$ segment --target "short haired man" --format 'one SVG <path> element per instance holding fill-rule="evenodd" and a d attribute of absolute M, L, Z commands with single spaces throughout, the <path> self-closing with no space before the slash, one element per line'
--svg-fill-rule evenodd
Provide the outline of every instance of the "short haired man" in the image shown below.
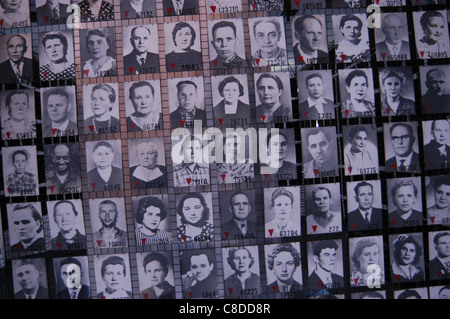
<path fill-rule="evenodd" d="M 425 163 L 425 167 L 429 169 L 442 169 L 450 167 L 450 149 L 449 145 L 450 141 L 450 124 L 449 120 L 445 119 L 431 121 L 432 122 L 430 131 L 432 138 L 429 143 L 424 146 Z"/>
<path fill-rule="evenodd" d="M 37 21 L 39 25 L 58 24 L 65 24 L 68 18 L 71 11 L 67 12 L 68 5 L 60 2 L 56 0 L 46 0 L 44 4 L 36 8 Z"/>
<path fill-rule="evenodd" d="M 305 64 L 328 63 L 329 59 L 328 53 L 320 49 L 320 48 L 324 34 L 324 29 L 321 21 L 315 15 L 302 15 L 295 20 L 294 25 L 294 36 L 299 42 L 294 47 L 294 56 L 296 64 Z"/>
<path fill-rule="evenodd" d="M 206 112 L 200 109 L 196 105 L 198 96 L 197 85 L 193 82 L 188 80 L 184 80 L 177 83 L 176 87 L 177 91 L 178 108 L 174 111 L 170 113 L 170 118 L 171 128 L 185 127 L 186 128 L 193 128 L 195 120 L 202 120 L 202 126 L 206 126 Z"/>
<path fill-rule="evenodd" d="M 438 225 L 442 224 L 447 226 L 450 225 L 450 177 L 445 175 L 436 177 L 433 184 L 433 189 L 434 205 L 427 208 L 427 215 L 428 225 L 432 225 L 436 224 Z"/>
<path fill-rule="evenodd" d="M 284 90 L 284 86 L 282 80 L 277 75 L 269 73 L 262 73 L 256 81 L 256 88 L 261 104 L 256 106 L 256 111 L 257 121 L 265 123 L 276 122 L 284 122 L 289 121 L 292 117 L 292 107 L 285 105 L 280 101 Z"/>
<path fill-rule="evenodd" d="M 73 136 L 78 134 L 77 125 L 76 123 L 70 120 L 69 115 L 70 110 L 74 107 L 70 100 L 69 94 L 64 89 L 58 88 L 53 89 L 47 94 L 45 103 L 46 107 L 47 114 L 50 121 L 43 129 L 43 136 L 46 137 Z"/>
<path fill-rule="evenodd" d="M 133 75 L 140 74 L 159 73 L 159 55 L 148 51 L 150 47 L 157 39 L 154 35 L 153 38 L 151 32 L 147 27 L 143 26 L 135 26 L 131 31 L 130 42 L 133 48 L 132 52 L 125 56 L 124 57 L 124 65 L 125 69 L 129 71 Z"/>
<path fill-rule="evenodd" d="M 185 138 L 182 143 L 182 149 L 184 157 L 180 164 L 174 165 L 174 187 L 180 187 L 194 185 L 204 185 L 209 184 L 210 179 L 209 174 L 209 166 L 207 163 L 203 163 L 202 158 L 203 147 L 201 140 L 192 135 Z"/>
<path fill-rule="evenodd" d="M 357 183 L 354 188 L 355 200 L 358 204 L 358 208 L 348 213 L 348 230 L 358 231 L 362 230 L 379 229 L 383 228 L 382 219 L 382 210 L 378 208 L 373 207 L 374 195 L 374 190 L 372 184 L 364 181 Z"/>
<path fill-rule="evenodd" d="M 396 123 L 390 127 L 389 131 L 391 142 L 395 155 L 386 160 L 385 168 L 386 172 L 420 172 L 420 161 L 419 154 L 414 151 L 413 147 L 415 140 L 414 132 L 412 126 L 406 123 Z"/>
<path fill-rule="evenodd" d="M 27 42 L 24 36 L 20 35 L 12 35 L 7 41 L 6 48 L 8 59 L 0 64 L 0 83 L 2 84 L 22 82 L 31 82 L 33 79 L 33 67 L 31 59 L 25 57 L 25 53 L 27 52 L 28 48 Z"/>
<path fill-rule="evenodd" d="M 309 120 L 330 119 L 335 118 L 334 102 L 330 100 L 323 97 L 324 87 L 323 79 L 321 73 L 312 73 L 305 78 L 305 87 L 308 94 L 308 98 L 304 101 L 300 103 L 300 118 L 303 120 Z"/>
<path fill-rule="evenodd" d="M 246 66 L 246 60 L 240 57 L 236 52 L 236 46 L 240 39 L 237 36 L 237 32 L 236 27 L 234 23 L 230 21 L 219 21 L 214 24 L 211 31 L 212 35 L 212 39 L 211 43 L 217 54 L 217 56 L 214 60 L 210 62 L 211 69 L 220 68 L 241 68 Z"/>
<path fill-rule="evenodd" d="M 253 33 L 258 49 L 252 53 L 252 64 L 254 67 L 259 66 L 270 66 L 283 65 L 287 64 L 287 56 L 286 49 L 280 47 L 279 45 L 282 35 L 282 27 L 279 22 L 279 21 L 273 18 L 269 18 L 268 20 L 258 20 L 253 26 Z"/>
<path fill-rule="evenodd" d="M 57 299 L 90 299 L 90 285 L 85 285 L 81 282 L 82 276 L 81 262 L 77 258 L 71 257 L 67 257 L 60 262 L 59 267 L 59 273 L 61 280 L 65 287 L 61 290 L 57 292 Z"/>
<path fill-rule="evenodd" d="M 117 207 L 116 203 L 111 200 L 103 200 L 99 205 L 98 212 L 102 227 L 97 231 L 93 235 L 94 244 L 95 242 L 99 248 L 127 247 L 127 232 L 121 229 L 116 226 L 118 215 Z"/>
<path fill-rule="evenodd" d="M 425 85 L 427 89 L 426 93 L 422 97 L 422 112 L 425 114 L 446 113 L 450 113 L 450 94 L 446 93 L 446 76 L 445 72 L 441 69 L 437 68 L 433 68 L 427 71 L 425 78 Z"/>
<path fill-rule="evenodd" d="M 86 249 L 86 236 L 80 233 L 80 232 L 76 227 L 76 219 L 78 218 L 79 214 L 74 204 L 70 201 L 66 200 L 63 200 L 56 203 L 53 208 L 53 217 L 55 222 L 59 229 L 58 234 L 52 240 L 52 250 L 67 250 Z"/>
<path fill-rule="evenodd" d="M 79 167 L 74 167 L 75 157 L 79 155 L 68 147 L 70 146 L 63 144 L 57 144 L 52 150 L 49 158 L 51 162 L 50 162 L 46 171 L 46 183 L 48 194 L 59 194 L 80 192 L 81 187 L 81 178 L 79 172 Z"/>
<path fill-rule="evenodd" d="M 48 290 L 40 284 L 40 271 L 37 266 L 35 261 L 31 259 L 19 259 L 14 261 L 14 273 L 20 286 L 22 289 L 14 294 L 14 299 L 49 299 Z"/>
<path fill-rule="evenodd" d="M 313 189 L 312 194 L 312 198 L 313 206 L 310 214 L 306 217 L 307 227 L 307 234 L 316 234 L 338 232 L 342 231 L 341 213 L 333 211 L 331 207 L 332 203 L 332 196 L 331 191 L 327 187 L 320 186 Z"/>
<path fill-rule="evenodd" d="M 248 219 L 252 211 L 252 205 L 247 194 L 242 191 L 237 191 L 231 195 L 229 204 L 228 208 L 232 218 L 221 226 L 223 238 L 231 240 L 233 239 L 250 238 L 256 238 L 256 223 Z"/>
<path fill-rule="evenodd" d="M 16 254 L 28 252 L 45 250 L 44 227 L 42 216 L 40 212 L 30 203 L 21 203 L 14 206 L 12 214 L 12 227 L 14 227 L 10 230 L 15 232 L 19 241 L 10 247 L 12 254 Z"/>
<path fill-rule="evenodd" d="M 313 247 L 313 259 L 315 263 L 315 268 L 308 277 L 308 289 L 321 289 L 326 288 L 331 289 L 344 287 L 344 281 L 343 277 L 333 272 L 336 266 L 337 260 L 337 251 L 339 247 L 336 241 L 332 240 L 317 241 Z"/>
<path fill-rule="evenodd" d="M 389 226 L 394 228 L 418 226 L 422 225 L 422 218 L 423 220 L 422 212 L 418 211 L 413 208 L 418 196 L 418 189 L 412 180 L 404 179 L 400 179 L 392 186 L 391 191 L 391 195 L 393 203 L 396 208 L 393 212 L 389 213 Z"/>
<path fill-rule="evenodd" d="M 38 195 L 38 180 L 36 175 L 27 171 L 26 170 L 28 164 L 29 154 L 24 150 L 18 150 L 13 153 L 11 157 L 12 161 L 12 165 L 14 168 L 14 172 L 9 174 L 7 177 L 6 185 L 7 187 L 7 193 L 11 196 L 23 196 Z"/>
<path fill-rule="evenodd" d="M 450 278 L 450 232 L 440 232 L 435 235 L 433 239 L 434 247 L 437 252 L 437 256 L 430 261 L 429 268 L 429 274 L 431 280 L 441 280 Z"/>
<path fill-rule="evenodd" d="M 385 40 L 377 43 L 376 44 L 377 61 L 405 60 L 410 59 L 410 47 L 408 41 L 403 40 L 403 36 L 405 31 L 407 27 L 401 19 L 397 13 L 391 13 L 383 16 L 381 24 L 381 30 L 385 36 Z"/>
<path fill-rule="evenodd" d="M 336 172 L 337 168 L 337 158 L 333 156 L 335 152 L 334 153 L 335 144 L 331 139 L 327 131 L 320 128 L 313 128 L 307 132 L 307 139 L 306 137 L 308 151 L 312 157 L 312 160 L 303 164 L 303 170 L 304 178 L 314 178 L 319 177 L 321 173 L 326 174 L 329 172 Z"/>
<path fill-rule="evenodd" d="M 184 298 L 204 298 L 204 294 L 215 292 L 218 283 L 215 268 L 215 259 L 213 250 L 204 249 L 200 250 L 185 251 L 181 257 L 181 267 L 188 271 L 183 271 L 182 279 L 183 295 Z"/>

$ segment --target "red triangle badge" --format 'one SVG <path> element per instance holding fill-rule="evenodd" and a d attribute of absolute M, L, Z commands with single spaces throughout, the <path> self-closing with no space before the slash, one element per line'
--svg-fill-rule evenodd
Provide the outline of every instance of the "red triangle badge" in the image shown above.
<path fill-rule="evenodd" d="M 170 65 L 172 69 L 173 70 L 174 70 L 175 64 L 176 63 L 170 63 Z"/>
<path fill-rule="evenodd" d="M 97 240 L 97 244 L 99 248 L 100 247 L 102 243 L 102 240 Z"/>
<path fill-rule="evenodd" d="M 389 107 L 386 111 L 389 116 L 391 109 Z"/>
<path fill-rule="evenodd" d="M 222 180 L 224 183 L 226 176 L 226 174 L 221 174 Z"/>
<path fill-rule="evenodd" d="M 184 243 L 186 240 L 186 235 L 182 235 L 182 239 Z"/>
<path fill-rule="evenodd" d="M 318 280 L 317 283 L 318 287 L 321 287 L 323 284 L 324 283 L 320 280 Z"/>
<path fill-rule="evenodd" d="M 297 7 L 299 6 L 300 2 L 300 0 L 295 0 L 295 3 Z"/>
<path fill-rule="evenodd" d="M 53 136 L 55 136 L 57 131 L 57 129 L 56 128 L 52 128 L 51 130 L 53 134 Z"/>
<path fill-rule="evenodd" d="M 424 56 L 424 51 L 420 51 L 420 54 L 423 59 Z"/>
<path fill-rule="evenodd" d="M 304 63 L 303 62 L 303 56 L 299 56 L 298 59 L 300 64 Z"/>
<path fill-rule="evenodd" d="M 433 224 L 434 224 L 435 218 L 435 216 L 431 216 L 430 218 Z"/>
<path fill-rule="evenodd" d="M 359 280 L 359 278 L 354 278 L 355 285 L 357 285 L 357 284 Z"/>
<path fill-rule="evenodd" d="M 400 275 L 396 274 L 395 277 L 397 282 L 400 278 Z"/>
<path fill-rule="evenodd" d="M 171 12 L 172 14 L 173 8 L 167 8 L 167 11 L 170 16 Z"/>
<path fill-rule="evenodd" d="M 186 178 L 186 181 L 189 186 L 191 182 L 191 178 Z"/>
<path fill-rule="evenodd" d="M 4 20 L 0 20 L 0 27 L 3 27 Z"/>
<path fill-rule="evenodd" d="M 397 165 L 396 164 L 392 164 L 391 167 L 393 171 L 395 171 L 397 167 Z"/>
<path fill-rule="evenodd" d="M 89 128 L 91 132 L 92 133 L 93 133 L 94 127 L 93 125 L 90 125 Z"/>
<path fill-rule="evenodd" d="M 135 123 L 131 123 L 130 125 L 133 132 L 135 129 Z"/>
<path fill-rule="evenodd" d="M 142 245 L 145 245 L 146 241 L 146 238 L 141 238 Z"/>
<path fill-rule="evenodd" d="M 355 223 L 353 224 L 352 225 L 353 229 L 355 230 L 357 228 L 357 224 Z"/>
<path fill-rule="evenodd" d="M 347 117 L 349 116 L 349 110 L 348 109 L 344 111 Z"/>
<path fill-rule="evenodd" d="M 255 61 L 257 65 L 258 66 L 259 66 L 260 60 L 258 57 L 256 60 L 255 58 Z"/>
<path fill-rule="evenodd" d="M 180 123 L 183 128 L 185 124 L 185 120 L 180 120 Z"/>
<path fill-rule="evenodd" d="M 266 179 L 267 180 L 269 176 L 269 174 L 264 174 L 264 175 Z"/>
<path fill-rule="evenodd" d="M 312 226 L 313 231 L 315 232 L 317 228 L 317 225 L 313 225 L 315 226 Z"/>
<path fill-rule="evenodd" d="M 59 250 L 61 247 L 61 243 L 57 243 L 56 245 Z"/>
<path fill-rule="evenodd" d="M 92 190 L 94 191 L 95 189 L 96 183 L 91 183 Z"/>
<path fill-rule="evenodd" d="M 431 168 L 433 165 L 433 161 L 429 161 L 428 163 Z"/>
<path fill-rule="evenodd" d="M 304 118 L 307 119 L 309 112 L 303 112 Z"/>
<path fill-rule="evenodd" d="M 135 67 L 129 67 L 128 69 L 131 75 L 132 73 L 133 75 L 134 68 Z"/>
<path fill-rule="evenodd" d="M 84 70 L 86 78 L 88 76 L 89 72 L 89 70 Z"/>
<path fill-rule="evenodd" d="M 193 293 L 194 292 L 190 291 L 188 293 L 189 298 L 192 298 Z"/>
<path fill-rule="evenodd" d="M 274 229 L 273 231 L 273 229 L 269 229 L 268 231 L 270 236 L 274 235 L 273 234 Z"/>
<path fill-rule="evenodd" d="M 395 227 L 397 221 L 398 220 L 394 219 L 392 221 L 393 226 Z"/>
<path fill-rule="evenodd" d="M 277 285 L 273 285 L 272 288 L 273 292 L 276 292 L 277 290 Z"/>
<path fill-rule="evenodd" d="M 352 167 L 350 165 L 348 168 L 349 173 L 350 175 L 352 171 Z"/>
<path fill-rule="evenodd" d="M 144 293 L 143 295 L 145 299 L 148 299 L 148 293 Z"/>
<path fill-rule="evenodd" d="M 43 74 L 45 79 L 47 79 L 48 75 L 48 74 L 45 70 L 44 74 Z"/>
<path fill-rule="evenodd" d="M 216 10 L 216 6 L 210 6 L 211 11 L 212 11 L 214 14 Z"/>
<path fill-rule="evenodd" d="M 380 0 L 376 0 L 376 4 L 378 5 Z"/>
<path fill-rule="evenodd" d="M 44 19 L 47 24 L 49 21 L 49 16 L 44 16 Z"/>
<path fill-rule="evenodd" d="M 256 8 L 256 4 L 253 3 L 252 6 L 255 11 Z"/>
<path fill-rule="evenodd" d="M 431 107 L 431 105 L 427 105 L 425 106 L 427 111 L 428 112 L 429 112 Z"/>
<path fill-rule="evenodd" d="M 442 274 L 443 271 L 442 270 L 437 273 L 438 278 L 441 278 L 443 273 Z"/>
<path fill-rule="evenodd" d="M 129 11 L 128 10 L 124 10 L 125 17 L 128 18 Z"/>
<path fill-rule="evenodd" d="M 134 184 L 135 188 L 138 188 L 139 183 L 140 182 L 136 180 L 135 182 L 134 180 Z"/>
<path fill-rule="evenodd" d="M 317 177 L 319 170 L 317 169 L 315 169 L 313 170 L 316 177 Z"/>
<path fill-rule="evenodd" d="M 234 288 L 228 288 L 228 291 L 230 295 L 232 295 L 233 289 Z"/>
<path fill-rule="evenodd" d="M 216 68 L 218 64 L 218 61 L 216 60 L 214 60 L 213 63 Z"/>
<path fill-rule="evenodd" d="M 218 119 L 219 124 L 222 125 L 223 121 L 223 119 Z"/>
<path fill-rule="evenodd" d="M 11 132 L 6 132 L 6 135 L 8 139 L 10 138 L 11 134 Z"/>
<path fill-rule="evenodd" d="M 12 192 L 12 188 L 10 187 L 7 188 L 9 194 L 13 193 Z"/>
<path fill-rule="evenodd" d="M 48 188 L 50 188 L 52 195 L 54 192 L 55 186 L 51 186 Z"/>
<path fill-rule="evenodd" d="M 384 61 L 386 57 L 386 53 L 381 53 L 382 58 Z"/>
<path fill-rule="evenodd" d="M 262 115 L 261 118 L 263 122 L 265 122 L 266 116 L 267 115 Z"/>
<path fill-rule="evenodd" d="M 343 55 L 340 55 L 340 57 L 343 63 L 344 62 L 345 62 L 346 55 L 345 54 L 341 54 Z"/>
<path fill-rule="evenodd" d="M 229 236 L 229 232 L 224 232 L 225 237 L 227 240 Z"/>

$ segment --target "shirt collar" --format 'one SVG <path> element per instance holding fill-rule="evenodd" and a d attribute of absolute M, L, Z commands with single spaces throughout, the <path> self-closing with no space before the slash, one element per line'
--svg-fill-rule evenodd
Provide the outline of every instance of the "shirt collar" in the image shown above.
<path fill-rule="evenodd" d="M 393 45 L 389 44 L 386 40 L 385 42 L 386 44 L 390 53 L 394 54 L 394 48 L 397 48 L 398 49 L 398 53 L 400 52 L 401 42 L 400 43 L 396 45 Z"/>
<path fill-rule="evenodd" d="M 300 56 L 302 56 L 304 61 L 308 59 L 314 58 L 312 59 L 317 59 L 318 52 L 317 50 L 313 51 L 313 53 L 312 54 L 308 54 L 304 52 L 301 48 L 301 46 L 299 42 L 298 49 Z"/>
<path fill-rule="evenodd" d="M 396 155 L 397 168 L 398 167 L 401 165 L 400 160 L 405 160 L 405 163 L 404 161 L 403 165 L 408 166 L 410 165 L 413 153 L 413 151 L 411 151 L 411 152 L 407 157 L 403 157 Z"/>
<path fill-rule="evenodd" d="M 62 131 L 66 130 L 69 124 L 69 119 L 67 119 L 60 125 L 55 125 L 52 121 L 52 129 L 60 129 L 58 130 Z"/>
<path fill-rule="evenodd" d="M 310 97 L 308 97 L 307 100 L 309 107 L 310 108 L 314 107 L 317 104 L 325 104 L 327 103 L 323 97 L 321 97 L 315 102 L 314 103 Z"/>
<path fill-rule="evenodd" d="M 359 208 L 359 211 L 363 218 L 364 219 L 365 219 L 366 213 L 370 213 L 369 214 L 368 218 L 370 222 L 372 211 L 372 207 L 370 208 L 366 211 L 364 211 Z"/>

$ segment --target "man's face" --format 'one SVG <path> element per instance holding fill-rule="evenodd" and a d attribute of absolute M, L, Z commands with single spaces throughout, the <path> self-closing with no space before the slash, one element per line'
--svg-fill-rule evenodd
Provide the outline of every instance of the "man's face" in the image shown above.
<path fill-rule="evenodd" d="M 166 275 L 165 271 L 160 262 L 156 260 L 153 260 L 146 265 L 145 270 L 146 275 L 152 287 L 154 287 L 158 286 L 164 282 Z"/>
<path fill-rule="evenodd" d="M 144 53 L 148 51 L 151 41 L 150 35 L 149 31 L 145 28 L 139 27 L 141 28 L 138 28 L 134 31 L 130 40 L 133 47 L 138 53 Z"/>
<path fill-rule="evenodd" d="M 428 91 L 432 94 L 442 96 L 445 92 L 445 75 L 442 71 L 438 70 L 436 70 L 429 73 L 428 78 L 426 82 L 426 87 L 427 85 Z"/>
<path fill-rule="evenodd" d="M 7 45 L 7 49 L 8 55 L 11 61 L 17 63 L 21 61 L 24 56 L 25 52 L 27 51 L 27 47 L 25 42 L 19 37 L 17 36 L 13 36 L 8 40 Z"/>
<path fill-rule="evenodd" d="M 361 27 L 357 21 L 351 20 L 346 22 L 345 21 L 344 27 L 340 28 L 341 32 L 345 39 L 349 41 L 354 41 L 358 40 L 361 36 Z"/>
<path fill-rule="evenodd" d="M 385 40 L 390 44 L 395 45 L 401 43 L 403 36 L 404 30 L 404 26 L 400 18 L 395 15 L 388 15 L 383 21 L 382 30 L 385 36 Z"/>
<path fill-rule="evenodd" d="M 184 157 L 186 162 L 186 159 L 190 158 L 191 163 L 201 163 L 202 161 L 202 145 L 200 141 L 194 139 L 192 141 L 184 143 Z"/>
<path fill-rule="evenodd" d="M 410 134 L 407 128 L 403 126 L 397 126 L 392 130 L 391 137 L 392 145 L 395 153 L 399 156 L 405 157 L 409 155 L 412 151 L 412 149 L 414 141 L 414 137 L 410 135 Z"/>
<path fill-rule="evenodd" d="M 261 22 L 256 26 L 254 34 L 257 44 L 261 51 L 269 54 L 277 50 L 278 46 L 281 36 L 278 32 L 275 25 L 270 22 Z"/>
<path fill-rule="evenodd" d="M 359 187 L 357 192 L 358 192 L 357 196 L 355 196 L 355 200 L 356 200 L 358 204 L 360 209 L 365 210 L 363 211 L 370 209 L 372 206 L 374 198 L 372 187 L 367 185 L 368 186 L 363 186 Z"/>
<path fill-rule="evenodd" d="M 285 158 L 287 154 L 287 150 L 288 148 L 286 138 L 282 135 L 276 135 L 278 136 L 271 137 L 269 141 L 268 150 L 269 155 L 271 155 L 273 151 L 274 156 L 278 156 L 278 161 L 283 161 Z"/>
<path fill-rule="evenodd" d="M 414 189 L 413 187 L 408 185 L 409 186 L 402 186 L 396 190 L 395 195 L 393 198 L 394 204 L 400 212 L 401 213 L 407 213 L 413 209 L 413 207 L 416 201 L 416 197 L 414 193 Z"/>
<path fill-rule="evenodd" d="M 337 254 L 336 250 L 333 248 L 324 248 L 326 249 L 322 249 L 319 255 L 320 256 L 314 256 L 314 259 L 318 264 L 321 268 L 328 272 L 331 272 L 335 267 L 336 258 Z"/>
<path fill-rule="evenodd" d="M 236 50 L 237 39 L 233 29 L 230 27 L 223 27 L 215 30 L 213 37 L 213 41 L 211 42 L 218 55 L 223 59 L 227 59 L 233 56 Z"/>
<path fill-rule="evenodd" d="M 236 219 L 239 221 L 243 221 L 247 220 L 248 217 L 251 210 L 251 206 L 247 197 L 243 194 L 236 194 L 231 201 L 230 213 L 231 212 L 232 214 L 234 219 Z"/>
<path fill-rule="evenodd" d="M 27 243 L 29 243 L 38 235 L 38 231 L 40 228 L 40 222 L 34 219 L 32 215 L 32 210 L 29 208 L 25 208 L 14 211 L 13 216 L 13 227 L 20 241 Z"/>
<path fill-rule="evenodd" d="M 13 120 L 17 122 L 22 121 L 24 120 L 27 114 L 29 108 L 28 101 L 28 96 L 25 94 L 20 93 L 22 94 L 14 94 L 11 98 L 9 106 L 10 108 L 10 115 Z"/>
<path fill-rule="evenodd" d="M 330 209 L 331 208 L 332 200 L 327 190 L 319 190 L 314 194 L 313 201 L 316 209 L 316 213 L 320 214 L 318 215 L 323 215 L 327 213 Z"/>
<path fill-rule="evenodd" d="M 68 203 L 62 203 L 55 208 L 55 221 L 58 226 L 62 231 L 67 232 L 71 231 L 75 226 L 76 216 L 71 205 Z"/>
<path fill-rule="evenodd" d="M 360 271 L 363 273 L 367 273 L 367 270 L 368 266 L 374 264 L 378 264 L 379 256 L 379 250 L 378 245 L 374 244 L 374 245 L 367 247 L 363 248 L 361 253 L 358 257 L 358 261 L 360 262 Z"/>
<path fill-rule="evenodd" d="M 328 140 L 326 136 L 322 131 L 317 134 L 308 136 L 308 150 L 317 165 L 321 167 L 330 161 L 332 153 L 332 143 Z"/>
<path fill-rule="evenodd" d="M 287 196 L 278 196 L 274 201 L 274 205 L 272 208 L 273 213 L 274 213 L 276 219 L 279 220 L 284 221 L 289 220 L 292 209 L 292 204 L 291 199 Z"/>
<path fill-rule="evenodd" d="M 445 184 L 438 186 L 434 192 L 434 194 L 435 204 L 438 209 L 448 209 L 450 205 L 450 185 L 446 185 Z"/>
<path fill-rule="evenodd" d="M 258 84 L 257 90 L 259 97 L 262 103 L 268 105 L 273 105 L 279 102 L 281 97 L 282 91 L 278 86 L 276 81 L 274 79 L 270 78 L 263 78 L 263 79 L 259 81 L 259 86 Z"/>
<path fill-rule="evenodd" d="M 149 86 L 141 86 L 134 89 L 134 95 L 132 101 L 134 108 L 136 112 L 142 115 L 146 115 L 148 114 L 153 110 L 154 96 Z"/>
<path fill-rule="evenodd" d="M 441 258 L 445 258 L 450 256 L 450 236 L 443 236 L 439 238 L 438 242 L 435 246 L 436 249 L 439 257 Z"/>
<path fill-rule="evenodd" d="M 65 284 L 68 289 L 75 289 L 81 287 L 81 271 L 80 267 L 76 264 L 75 263 L 71 263 L 69 264 L 65 264 L 61 266 L 60 272 L 63 283 Z"/>
<path fill-rule="evenodd" d="M 138 159 L 140 163 L 143 167 L 151 169 L 155 167 L 156 166 L 157 156 L 157 151 L 155 147 L 150 144 L 144 143 L 137 145 L 137 151 Z"/>
<path fill-rule="evenodd" d="M 294 258 L 291 253 L 286 251 L 281 251 L 283 252 L 278 253 L 274 259 L 273 270 L 275 275 L 278 280 L 284 283 L 289 282 L 292 278 L 296 269 Z"/>
<path fill-rule="evenodd" d="M 247 272 L 250 268 L 251 261 L 252 261 L 247 250 L 245 249 L 239 249 L 235 251 L 233 261 L 235 268 L 237 273 L 242 273 Z"/>
<path fill-rule="evenodd" d="M 178 100 L 180 107 L 184 109 L 185 111 L 190 112 L 194 109 L 197 98 L 197 90 L 195 86 L 191 84 L 185 84 L 180 87 L 180 88 L 177 94 Z"/>
<path fill-rule="evenodd" d="M 57 123 L 61 123 L 65 121 L 68 117 L 69 104 L 67 99 L 65 96 L 53 94 L 48 97 L 47 104 L 47 110 L 49 117 L 51 121 Z"/>
<path fill-rule="evenodd" d="M 358 131 L 354 136 L 350 138 L 351 148 L 353 152 L 359 153 L 365 150 L 367 143 L 367 141 L 368 137 L 366 132 L 364 131 Z"/>
<path fill-rule="evenodd" d="M 18 266 L 16 272 L 17 278 L 22 289 L 26 291 L 30 291 L 37 288 L 39 285 L 39 272 L 35 266 L 31 264 L 25 264 L 27 265 L 22 265 Z"/>
<path fill-rule="evenodd" d="M 442 35 L 444 34 L 445 30 L 445 22 L 443 18 L 441 17 L 436 16 L 429 18 L 424 30 L 425 37 L 434 41 L 439 41 Z"/>
<path fill-rule="evenodd" d="M 353 99 L 357 101 L 361 101 L 365 98 L 368 87 L 367 81 L 365 77 L 359 76 L 355 77 L 351 80 L 350 86 L 346 86 L 346 89 L 349 95 L 350 95 L 350 99 Z"/>
<path fill-rule="evenodd" d="M 152 206 L 148 206 L 150 207 L 147 207 L 146 212 L 144 213 L 142 222 L 145 227 L 153 231 L 157 231 L 161 221 L 161 213 L 160 208 Z"/>
<path fill-rule="evenodd" d="M 55 147 L 53 157 L 52 157 L 55 169 L 57 173 L 61 175 L 69 171 L 70 167 L 71 159 L 70 151 L 68 147 L 65 145 L 59 145 Z"/>
<path fill-rule="evenodd" d="M 313 99 L 318 99 L 322 96 L 324 88 L 322 79 L 319 77 L 313 77 L 315 78 L 310 78 L 306 84 L 306 89 L 308 90 L 309 96 Z"/>
<path fill-rule="evenodd" d="M 13 161 L 13 165 L 17 174 L 22 174 L 25 172 L 27 164 L 27 158 L 25 155 L 21 154 L 16 154 L 14 157 Z"/>
<path fill-rule="evenodd" d="M 111 227 L 115 226 L 117 218 L 118 213 L 116 208 L 114 205 L 110 204 L 104 204 L 99 206 L 99 215 L 101 222 L 104 227 Z"/>
<path fill-rule="evenodd" d="M 313 52 L 319 49 L 323 36 L 322 27 L 319 21 L 313 18 L 309 18 L 304 21 L 304 28 L 301 33 L 299 38 L 301 50 L 309 52 Z"/>
<path fill-rule="evenodd" d="M 107 288 L 113 291 L 116 291 L 122 288 L 123 283 L 125 278 L 124 269 L 124 267 L 120 264 L 119 264 L 111 265 L 111 264 L 106 266 L 105 271 L 103 278 L 104 281 Z"/>
<path fill-rule="evenodd" d="M 434 139 L 439 145 L 440 146 L 446 145 L 448 142 L 450 131 L 450 122 L 447 120 L 436 120 L 435 119 L 433 128 L 431 131 L 432 135 Z"/>
<path fill-rule="evenodd" d="M 201 255 L 192 256 L 191 259 L 191 266 L 190 268 L 193 275 L 196 280 L 200 282 L 201 281 L 205 280 L 211 273 L 214 267 L 212 263 L 210 264 L 206 255 L 205 254 L 201 254 Z"/>

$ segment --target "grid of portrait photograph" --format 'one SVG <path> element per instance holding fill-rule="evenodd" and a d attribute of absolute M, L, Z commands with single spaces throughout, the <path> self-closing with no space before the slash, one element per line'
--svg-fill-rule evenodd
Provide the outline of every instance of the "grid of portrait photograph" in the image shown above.
<path fill-rule="evenodd" d="M 1 0 L 0 5 L 0 159 L 0 299 L 450 299 L 450 79 L 449 3 L 439 0 L 37 0 Z"/>

